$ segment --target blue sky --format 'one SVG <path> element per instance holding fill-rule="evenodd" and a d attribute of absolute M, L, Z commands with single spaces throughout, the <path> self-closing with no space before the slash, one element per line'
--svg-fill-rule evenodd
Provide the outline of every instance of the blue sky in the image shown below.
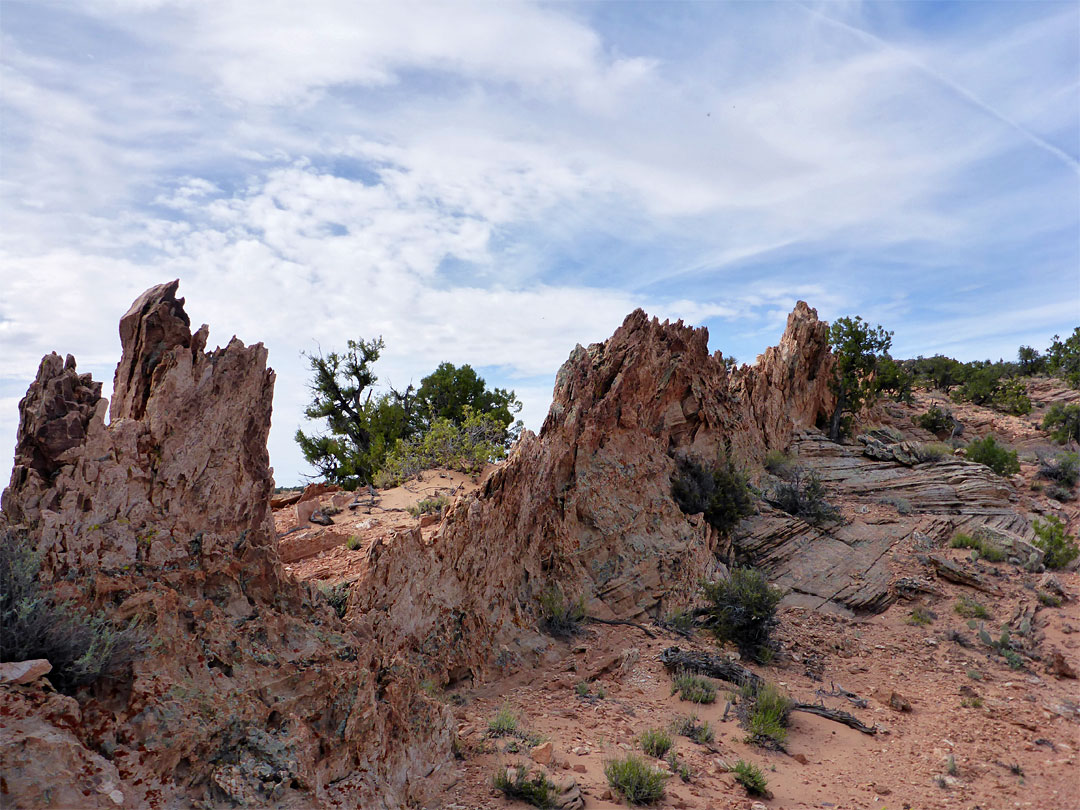
<path fill-rule="evenodd" d="M 348 338 L 383 336 L 388 347 L 375 370 L 398 389 L 447 361 L 473 364 L 492 383 L 519 391 L 527 425 L 537 429 L 548 407 L 555 372 L 575 344 L 604 340 L 632 308 L 709 327 L 712 347 L 747 361 L 776 341 L 794 301 L 805 298 L 826 319 L 855 313 L 895 331 L 894 356 L 946 352 L 963 359 L 1011 357 L 1022 342 L 1040 347 L 1080 323 L 1080 10 L 1076 2 L 422 4 L 267 0 L 4 0 L 1 20 L 3 121 L 0 195 L 0 447 L 13 448 L 19 400 L 44 352 L 71 353 L 108 388 L 119 353 L 116 323 L 136 295 L 149 285 L 179 276 L 193 324 L 210 323 L 212 343 L 264 341 L 278 376 L 270 450 L 279 483 L 296 483 L 307 470 L 292 439 L 307 398 L 303 350 L 340 348 Z"/>

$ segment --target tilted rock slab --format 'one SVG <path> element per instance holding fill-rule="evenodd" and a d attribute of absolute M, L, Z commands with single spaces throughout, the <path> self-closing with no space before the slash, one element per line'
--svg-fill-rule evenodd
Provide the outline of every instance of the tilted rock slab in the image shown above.
<path fill-rule="evenodd" d="M 10 799 L 24 807 L 40 806 L 42 779 L 81 785 L 75 759 L 94 767 L 100 750 L 108 750 L 122 786 L 102 792 L 87 784 L 83 805 L 130 807 L 188 807 L 194 802 L 309 807 L 335 800 L 375 807 L 425 800 L 448 767 L 449 717 L 444 708 L 417 692 L 413 672 L 346 627 L 323 601 L 282 572 L 269 504 L 274 485 L 266 447 L 274 380 L 263 345 L 246 346 L 234 337 L 226 347 L 206 353 L 207 326 L 192 334 L 174 280 L 141 295 L 120 322 L 123 355 L 116 372 L 109 425 L 100 385 L 77 373 L 74 358 L 45 357 L 22 403 L 15 466 L 2 502 L 5 521 L 22 526 L 43 557 L 42 574 L 64 597 L 108 611 L 118 622 L 138 618 L 145 645 L 130 670 L 84 694 L 80 725 L 53 732 L 23 711 L 1 737 L 0 752 Z M 25 695 L 2 687 L 0 699 L 24 705 Z"/>

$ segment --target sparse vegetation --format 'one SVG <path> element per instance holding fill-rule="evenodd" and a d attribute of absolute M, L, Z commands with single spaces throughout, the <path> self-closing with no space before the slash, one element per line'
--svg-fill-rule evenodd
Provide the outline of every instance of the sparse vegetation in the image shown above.
<path fill-rule="evenodd" d="M 786 480 L 798 466 L 796 460 L 786 453 L 776 450 L 772 450 L 767 453 L 764 463 L 765 468 L 769 473 Z"/>
<path fill-rule="evenodd" d="M 1077 542 L 1077 537 L 1066 535 L 1065 524 L 1055 516 L 1048 516 L 1046 521 L 1035 520 L 1033 526 L 1036 536 L 1033 543 L 1044 552 L 1044 562 L 1047 568 L 1056 569 L 1065 567 L 1080 555 L 1080 547 Z"/>
<path fill-rule="evenodd" d="M 1039 468 L 1038 475 L 1059 485 L 1071 489 L 1080 481 L 1080 455 L 1076 452 L 1062 452 L 1054 454 L 1042 454 L 1039 459 Z"/>
<path fill-rule="evenodd" d="M 408 513 L 414 517 L 419 517 L 426 514 L 437 514 L 441 515 L 449 504 L 451 500 L 446 496 L 440 496 L 433 498 L 426 498 L 421 500 L 415 505 L 407 508 Z"/>
<path fill-rule="evenodd" d="M 991 615 L 988 609 L 982 604 L 966 595 L 962 595 L 955 604 L 954 609 L 956 613 L 962 617 L 970 619 L 989 619 Z"/>
<path fill-rule="evenodd" d="M 951 458 L 953 454 L 953 449 L 947 444 L 943 442 L 919 442 L 911 445 L 911 452 L 919 461 L 923 463 L 940 461 L 946 458 Z"/>
<path fill-rule="evenodd" d="M 519 731 L 520 722 L 518 717 L 508 705 L 503 705 L 489 723 L 489 732 L 491 736 L 498 737 L 516 735 Z"/>
<path fill-rule="evenodd" d="M 913 513 L 913 508 L 911 504 L 908 500 L 898 496 L 889 495 L 878 498 L 878 503 L 891 506 L 896 509 L 897 514 L 905 516 Z"/>
<path fill-rule="evenodd" d="M 343 618 L 347 609 L 347 602 L 350 591 L 350 584 L 347 582 L 342 582 L 336 585 L 331 585 L 327 583 L 321 583 L 317 586 L 319 591 L 333 609 L 339 618 Z"/>
<path fill-rule="evenodd" d="M 775 613 L 784 592 L 768 583 L 761 571 L 750 568 L 733 568 L 727 579 L 703 583 L 702 588 L 708 604 L 702 611 L 705 616 L 704 624 L 721 641 L 730 641 L 736 644 L 741 654 L 759 662 L 771 658 L 771 633 L 778 623 Z"/>
<path fill-rule="evenodd" d="M 1053 440 L 1061 444 L 1072 442 L 1080 443 L 1080 404 L 1067 404 L 1057 403 L 1049 408 L 1043 419 L 1042 428 L 1048 432 Z"/>
<path fill-rule="evenodd" d="M 766 496 L 766 500 L 779 509 L 815 525 L 841 521 L 840 511 L 826 500 L 824 488 L 816 472 L 797 469 L 791 473 L 788 479 L 777 484 Z"/>
<path fill-rule="evenodd" d="M 703 513 L 707 522 L 722 534 L 726 534 L 744 517 L 753 513 L 753 499 L 745 477 L 734 465 L 730 459 L 720 459 L 710 467 L 689 456 L 680 456 L 675 459 L 676 469 L 672 481 L 672 495 L 683 512 L 687 514 Z"/>
<path fill-rule="evenodd" d="M 978 537 L 959 532 L 950 540 L 950 548 L 965 548 L 977 551 L 980 557 L 990 562 L 1002 562 L 1007 558 L 1007 554 L 1001 549 L 990 542 Z"/>
<path fill-rule="evenodd" d="M 498 768 L 493 777 L 493 786 L 510 799 L 523 801 L 537 808 L 553 808 L 558 793 L 556 785 L 541 771 L 530 777 L 530 771 L 527 766 L 520 764 L 515 766 L 503 767 Z"/>
<path fill-rule="evenodd" d="M 506 454 L 506 427 L 498 413 L 483 414 L 467 408 L 463 421 L 459 423 L 447 418 L 438 418 L 422 433 L 407 439 L 400 439 L 386 456 L 382 467 L 375 476 L 375 483 L 380 487 L 393 487 L 415 476 L 423 470 L 440 467 L 472 474 L 480 472 L 487 464 L 504 458 Z"/>
<path fill-rule="evenodd" d="M 1063 602 L 1061 597 L 1043 590 L 1037 590 L 1037 599 L 1043 606 L 1057 608 L 1062 606 Z"/>
<path fill-rule="evenodd" d="M 670 751 L 666 758 L 666 761 L 673 774 L 679 775 L 680 780 L 687 783 L 691 781 L 693 774 L 689 766 L 685 763 L 679 760 L 676 751 Z"/>
<path fill-rule="evenodd" d="M 672 738 L 668 732 L 662 729 L 657 728 L 648 730 L 642 733 L 639 742 L 644 753 L 649 756 L 661 759 L 669 752 L 673 744 Z"/>
<path fill-rule="evenodd" d="M 122 667 L 133 655 L 137 641 L 137 632 L 134 625 L 119 629 L 102 612 L 92 613 L 68 601 L 59 601 L 44 589 L 39 578 L 41 557 L 31 549 L 26 535 L 5 528 L 0 534 L 0 661 L 5 662 L 44 658 L 49 660 L 53 668 L 48 677 L 55 688 L 68 695 Z"/>
<path fill-rule="evenodd" d="M 907 624 L 915 626 L 926 626 L 931 624 L 935 621 L 937 617 L 935 613 L 922 605 L 918 605 L 913 608 L 906 621 Z"/>
<path fill-rule="evenodd" d="M 966 708 L 981 708 L 983 705 L 982 697 L 974 696 L 961 699 L 961 707 Z"/>
<path fill-rule="evenodd" d="M 748 732 L 746 742 L 783 751 L 787 738 L 787 728 L 793 703 L 773 684 L 766 682 L 760 682 L 756 689 L 746 684 L 741 691 L 743 699 L 744 725 Z"/>
<path fill-rule="evenodd" d="M 651 766 L 638 756 L 631 754 L 624 757 L 608 761 L 604 765 L 604 773 L 612 790 L 619 795 L 630 805 L 646 805 L 655 803 L 664 797 L 666 779 L 670 776 Z"/>
<path fill-rule="evenodd" d="M 559 586 L 553 585 L 543 591 L 540 596 L 540 613 L 543 627 L 549 634 L 559 637 L 567 637 L 577 634 L 586 615 L 584 595 L 573 598 L 565 595 Z"/>
<path fill-rule="evenodd" d="M 951 414 L 947 409 L 943 409 L 936 406 L 931 406 L 927 411 L 915 418 L 916 424 L 926 430 L 937 435 L 951 432 L 953 427 L 953 419 Z"/>
<path fill-rule="evenodd" d="M 682 670 L 674 675 L 671 694 L 679 693 L 680 699 L 700 704 L 710 704 L 716 701 L 716 687 L 712 682 L 700 676 Z"/>
<path fill-rule="evenodd" d="M 673 723 L 673 729 L 676 733 L 686 737 L 700 744 L 706 745 L 713 742 L 715 737 L 713 729 L 707 721 L 700 721 L 696 715 L 691 714 L 676 719 Z"/>
<path fill-rule="evenodd" d="M 736 779 L 746 790 L 749 795 L 764 796 L 768 795 L 767 779 L 762 771 L 757 766 L 740 759 L 730 768 Z"/>
<path fill-rule="evenodd" d="M 987 466 L 997 474 L 1003 476 L 1009 476 L 1018 473 L 1020 469 L 1017 453 L 1004 446 L 998 444 L 993 435 L 988 435 L 983 439 L 974 441 L 966 446 L 966 457 L 970 460 Z"/>
<path fill-rule="evenodd" d="M 362 541 L 359 537 L 355 535 L 351 535 L 346 542 L 346 548 L 349 550 L 355 551 L 360 549 L 362 545 Z"/>

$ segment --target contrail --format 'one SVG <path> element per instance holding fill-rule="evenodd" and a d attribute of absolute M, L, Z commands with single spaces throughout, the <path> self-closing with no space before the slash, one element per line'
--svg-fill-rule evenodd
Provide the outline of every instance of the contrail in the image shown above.
<path fill-rule="evenodd" d="M 1042 138 L 987 104 L 965 88 L 920 60 L 907 51 L 892 44 L 858 27 L 831 17 L 799 3 L 805 11 L 833 25 L 848 31 L 869 44 L 875 45 L 900 56 L 912 66 L 946 87 L 978 109 L 1014 130 L 1033 144 L 1058 158 L 1080 176 L 1080 161 L 1058 147 Z"/>

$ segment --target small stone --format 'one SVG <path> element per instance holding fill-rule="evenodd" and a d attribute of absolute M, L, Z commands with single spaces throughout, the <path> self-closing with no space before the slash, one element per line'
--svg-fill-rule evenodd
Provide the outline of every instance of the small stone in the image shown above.
<path fill-rule="evenodd" d="M 799 763 L 804 765 L 808 764 L 808 760 L 806 756 L 800 753 L 792 754 L 792 759 Z"/>
<path fill-rule="evenodd" d="M 768 807 L 764 803 L 755 801 L 751 805 L 751 810 L 768 810 Z"/>
<path fill-rule="evenodd" d="M 24 661 L 0 663 L 0 683 L 27 684 L 49 673 L 52 669 L 51 663 L 46 659 L 32 659 Z"/>
<path fill-rule="evenodd" d="M 530 753 L 532 759 L 537 763 L 543 765 L 547 765 L 551 763 L 553 754 L 553 746 L 550 741 L 534 747 Z"/>
<path fill-rule="evenodd" d="M 108 797 L 115 804 L 119 806 L 123 805 L 124 801 L 124 794 L 118 789 L 114 789 L 108 793 Z"/>
<path fill-rule="evenodd" d="M 575 763 L 572 768 L 574 772 L 581 773 L 586 773 L 587 770 L 584 764 L 580 763 Z"/>

